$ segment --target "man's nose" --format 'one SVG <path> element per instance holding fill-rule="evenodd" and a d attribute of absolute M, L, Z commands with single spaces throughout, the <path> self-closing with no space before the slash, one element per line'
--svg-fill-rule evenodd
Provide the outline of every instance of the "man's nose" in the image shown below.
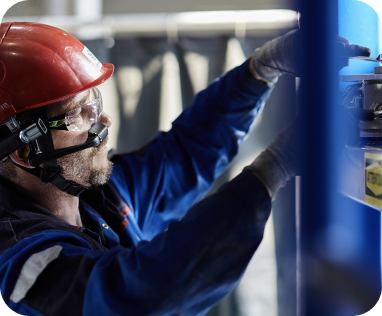
<path fill-rule="evenodd" d="M 107 114 L 103 111 L 102 111 L 100 116 L 99 118 L 99 122 L 103 124 L 107 127 L 110 127 L 112 124 L 112 118 Z"/>

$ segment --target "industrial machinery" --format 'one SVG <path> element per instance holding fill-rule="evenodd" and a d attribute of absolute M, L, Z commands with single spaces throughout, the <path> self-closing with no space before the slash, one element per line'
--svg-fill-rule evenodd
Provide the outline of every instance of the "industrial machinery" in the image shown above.
<path fill-rule="evenodd" d="M 376 58 L 366 57 L 353 57 L 357 59 L 379 63 L 374 69 L 374 73 L 370 74 L 366 74 L 346 75 L 340 76 L 340 81 L 352 83 L 342 94 L 342 106 L 345 106 L 345 111 L 349 114 L 347 118 L 350 130 L 347 132 L 354 135 L 352 140 L 348 141 L 347 145 L 341 155 L 341 192 L 351 198 L 359 201 L 379 210 L 382 210 L 382 64 L 382 54 Z"/>

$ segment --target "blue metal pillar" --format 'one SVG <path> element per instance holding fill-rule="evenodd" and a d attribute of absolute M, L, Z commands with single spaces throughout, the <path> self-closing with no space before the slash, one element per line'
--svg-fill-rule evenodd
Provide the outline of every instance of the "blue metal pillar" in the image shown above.
<path fill-rule="evenodd" d="M 375 219 L 379 218 L 379 212 L 365 214 L 366 210 L 358 203 L 344 197 L 338 193 L 340 154 L 343 142 L 345 128 L 337 98 L 338 92 L 338 77 L 337 52 L 332 44 L 334 35 L 338 34 L 338 27 L 346 38 L 354 35 L 352 29 L 345 33 L 344 22 L 347 14 L 352 11 L 355 0 L 327 0 L 313 1 L 299 0 L 299 9 L 302 15 L 301 26 L 304 37 L 303 51 L 305 58 L 299 98 L 300 115 L 303 120 L 301 135 L 301 141 L 303 145 L 302 162 L 303 160 L 300 199 L 301 210 L 298 215 L 299 233 L 298 247 L 299 251 L 298 274 L 298 316 L 328 316 L 357 315 L 367 312 L 375 303 L 380 296 L 379 249 L 379 234 L 370 233 L 367 238 L 363 238 L 364 227 L 369 226 L 371 232 L 376 232 Z M 368 40 L 357 38 L 350 38 L 353 44 L 371 46 L 378 38 Z M 362 19 L 370 21 L 370 15 L 362 13 Z M 338 23 L 338 7 L 340 11 L 340 27 Z M 349 25 L 356 20 L 350 19 Z M 373 38 L 376 33 L 369 33 Z"/>
<path fill-rule="evenodd" d="M 355 197 L 350 196 L 344 204 L 349 205 L 348 209 L 338 207 L 331 217 L 331 223 L 342 223 L 342 227 L 346 227 L 350 238 L 338 243 L 342 248 L 345 255 L 339 258 L 342 265 L 346 264 L 347 268 L 353 271 L 354 278 L 362 279 L 364 284 L 357 287 L 363 287 L 361 291 L 369 296 L 365 299 L 359 297 L 359 310 L 357 314 L 362 314 L 368 311 L 376 302 L 379 298 L 381 286 L 380 280 L 381 269 L 380 264 L 381 242 L 381 208 L 374 205 L 366 204 L 355 201 Z M 376 57 L 382 53 L 380 49 L 380 22 L 379 17 L 372 7 L 362 1 L 350 0 L 339 0 L 339 20 L 338 27 L 339 35 L 345 37 L 349 42 L 370 48 L 372 57 Z M 372 62 L 356 60 L 350 60 L 350 65 L 340 71 L 340 75 L 369 74 L 374 72 L 374 66 L 379 65 Z M 365 157 L 376 150 L 365 150 L 362 141 L 353 151 L 361 153 L 359 157 L 361 169 L 365 174 Z M 355 184 L 361 192 L 365 193 L 365 182 Z M 346 88 L 350 83 L 340 82 L 340 90 Z M 382 150 L 382 143 L 375 146 L 378 152 Z M 365 194 L 361 200 L 366 201 Z"/>
<path fill-rule="evenodd" d="M 331 297 L 324 291 L 330 283 L 329 277 L 320 254 L 320 234 L 326 228 L 328 214 L 330 210 L 331 176 L 331 168 L 330 145 L 332 141 L 330 137 L 330 131 L 333 102 L 333 89 L 337 84 L 337 77 L 334 68 L 329 66 L 334 62 L 332 49 L 329 44 L 331 35 L 337 33 L 337 2 L 332 0 L 310 1 L 300 0 L 301 28 L 304 33 L 304 44 L 302 48 L 305 57 L 304 64 L 304 71 L 301 82 L 299 100 L 300 115 L 303 119 L 303 130 L 301 134 L 303 147 L 302 159 L 301 210 L 299 217 L 299 238 L 298 245 L 299 253 L 298 272 L 299 276 L 298 285 L 298 308 L 299 316 L 333 315 Z"/>

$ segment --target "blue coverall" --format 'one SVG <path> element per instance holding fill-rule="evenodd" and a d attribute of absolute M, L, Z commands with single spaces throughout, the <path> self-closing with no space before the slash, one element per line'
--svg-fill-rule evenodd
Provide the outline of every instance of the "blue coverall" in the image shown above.
<path fill-rule="evenodd" d="M 168 133 L 160 132 L 149 144 L 138 151 L 113 157 L 114 169 L 110 182 L 106 185 L 86 191 L 80 198 L 80 212 L 85 228 L 74 227 L 22 195 L 16 186 L 4 179 L 0 182 L 0 279 L 3 298 L 10 308 L 23 315 L 104 315 L 201 315 L 236 287 L 247 265 L 262 239 L 264 227 L 270 213 L 271 201 L 267 190 L 258 178 L 250 172 L 244 172 L 225 185 L 216 193 L 202 200 L 218 175 L 222 173 L 238 152 L 238 147 L 269 96 L 272 89 L 255 79 L 249 72 L 248 61 L 213 82 L 208 88 L 197 95 L 193 103 L 177 119 Z"/>

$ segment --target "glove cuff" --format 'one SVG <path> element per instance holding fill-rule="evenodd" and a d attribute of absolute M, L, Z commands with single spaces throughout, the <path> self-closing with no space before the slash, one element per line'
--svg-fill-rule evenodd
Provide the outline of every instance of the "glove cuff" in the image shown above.
<path fill-rule="evenodd" d="M 251 165 L 245 167 L 243 171 L 250 171 L 256 174 L 264 183 L 271 193 L 272 200 L 274 200 L 279 189 L 285 186 L 287 182 L 292 178 L 285 169 L 280 165 L 278 161 L 268 149 L 259 155 Z"/>
<path fill-rule="evenodd" d="M 269 63 L 270 64 L 271 63 L 270 58 L 270 56 L 266 56 L 267 52 L 267 51 L 264 52 L 263 48 L 257 48 L 254 52 L 252 59 L 252 66 L 255 73 L 262 79 L 268 82 L 275 83 L 278 81 L 278 77 L 282 75 L 282 72 L 268 64 Z"/>

